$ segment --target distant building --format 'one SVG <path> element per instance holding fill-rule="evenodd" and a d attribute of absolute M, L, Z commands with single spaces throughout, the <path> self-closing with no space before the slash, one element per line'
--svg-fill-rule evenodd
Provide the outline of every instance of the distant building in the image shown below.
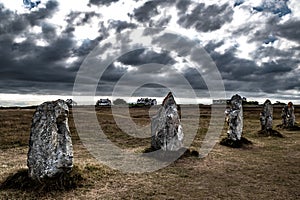
<path fill-rule="evenodd" d="M 287 104 L 285 103 L 283 103 L 279 101 L 277 101 L 273 104 L 276 105 L 283 106 Z"/>
<path fill-rule="evenodd" d="M 213 104 L 216 105 L 225 105 L 230 103 L 230 100 L 226 99 L 220 99 L 216 100 L 213 100 Z"/>
<path fill-rule="evenodd" d="M 96 102 L 96 106 L 111 106 L 111 99 L 110 101 L 107 97 L 107 99 L 100 99 Z"/>
<path fill-rule="evenodd" d="M 156 99 L 146 98 L 141 98 L 137 100 L 137 104 L 140 105 L 149 106 L 153 105 L 157 105 L 157 103 Z"/>
<path fill-rule="evenodd" d="M 243 105 L 259 105 L 259 102 L 257 101 L 243 101 Z"/>

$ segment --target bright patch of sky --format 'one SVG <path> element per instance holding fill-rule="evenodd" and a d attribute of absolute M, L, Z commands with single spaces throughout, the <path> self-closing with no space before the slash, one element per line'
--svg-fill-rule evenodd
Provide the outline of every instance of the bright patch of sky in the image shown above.
<path fill-rule="evenodd" d="M 67 99 L 72 98 L 72 96 L 51 95 L 42 95 L 24 94 L 3 94 L 3 92 L 0 96 L 1 107 L 2 106 L 15 106 L 13 105 L 20 106 L 25 106 L 38 105 L 46 101 L 53 101 L 58 99 L 62 99 L 66 100 Z"/>
<path fill-rule="evenodd" d="M 291 0 L 287 1 L 287 3 L 288 7 L 293 8 L 293 12 L 291 13 L 289 14 L 291 15 L 286 15 L 290 17 L 290 18 L 299 19 L 300 19 L 300 4 L 299 0 Z"/>
<path fill-rule="evenodd" d="M 50 44 L 48 42 L 42 39 L 39 39 L 35 41 L 36 45 L 42 47 L 48 46 Z"/>
<path fill-rule="evenodd" d="M 138 70 L 137 69 L 137 68 L 130 65 L 126 65 L 120 62 L 116 61 L 115 60 L 114 65 L 115 67 L 123 69 L 125 69 L 129 72 Z"/>

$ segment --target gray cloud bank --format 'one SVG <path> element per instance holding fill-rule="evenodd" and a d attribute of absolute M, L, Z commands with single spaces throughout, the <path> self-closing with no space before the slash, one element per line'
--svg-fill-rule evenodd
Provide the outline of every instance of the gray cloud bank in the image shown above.
<path fill-rule="evenodd" d="M 0 93 L 41 94 L 57 94 L 68 95 L 72 93 L 74 81 L 80 66 L 88 54 L 103 40 L 125 30 L 135 29 L 140 26 L 158 28 L 170 26 L 174 17 L 177 25 L 188 32 L 192 30 L 200 35 L 220 30 L 225 26 L 232 23 L 234 14 L 238 8 L 251 15 L 260 14 L 264 16 L 265 21 L 245 21 L 238 27 L 232 28 L 227 37 L 213 38 L 204 41 L 201 37 L 197 38 L 198 43 L 203 46 L 215 63 L 223 79 L 226 91 L 231 92 L 243 92 L 254 97 L 288 95 L 290 99 L 296 99 L 300 97 L 300 81 L 299 77 L 300 67 L 300 34 L 299 30 L 300 19 L 292 17 L 284 21 L 283 18 L 293 14 L 294 8 L 288 6 L 288 0 L 276 0 L 273 5 L 267 0 L 261 5 L 254 7 L 247 5 L 247 1 L 240 1 L 209 5 L 188 0 L 147 1 L 139 7 L 132 8 L 128 13 L 130 20 L 108 19 L 97 12 L 97 8 L 105 6 L 114 6 L 119 0 L 91 0 L 87 6 L 95 8 L 95 12 L 87 12 L 71 11 L 66 17 L 67 25 L 59 32 L 58 27 L 46 21 L 59 11 L 59 1 L 48 1 L 45 8 L 39 8 L 26 14 L 19 14 L 0 5 Z M 113 87 L 123 74 L 130 73 L 133 79 L 138 74 L 142 77 L 151 75 L 157 70 L 144 68 L 138 66 L 149 63 L 155 63 L 172 66 L 179 64 L 184 65 L 185 60 L 175 58 L 168 52 L 147 51 L 141 49 L 126 54 L 121 57 L 107 69 L 99 82 L 97 94 L 111 94 Z M 74 32 L 78 26 L 89 24 L 95 16 L 98 20 L 98 37 L 92 40 L 88 38 L 78 46 Z M 256 48 L 251 53 L 252 59 L 241 58 L 238 54 L 239 44 L 232 45 L 223 52 L 217 50 L 229 41 L 226 40 L 240 37 L 245 36 L 249 44 L 254 44 Z M 200 74 L 195 73 L 192 68 L 183 68 L 182 74 L 196 91 L 203 92 L 207 97 L 207 87 Z M 288 42 L 293 42 L 293 46 L 283 49 L 273 44 L 283 39 Z M 149 88 L 161 93 L 163 87 L 153 84 L 145 84 L 146 92 L 150 92 Z M 36 34 L 28 31 L 34 27 L 41 27 L 41 32 Z M 37 40 L 45 41 L 46 45 L 42 46 L 37 44 Z M 170 75 L 167 79 L 172 84 L 177 85 Z M 73 62 L 68 62 L 68 58 L 78 58 Z M 18 37 L 25 38 L 20 42 L 15 42 Z M 261 62 L 264 57 L 269 57 L 269 61 Z M 158 69 L 163 73 L 165 69 Z M 170 13 L 171 8 L 175 12 Z M 137 94 L 142 95 L 142 91 Z"/>

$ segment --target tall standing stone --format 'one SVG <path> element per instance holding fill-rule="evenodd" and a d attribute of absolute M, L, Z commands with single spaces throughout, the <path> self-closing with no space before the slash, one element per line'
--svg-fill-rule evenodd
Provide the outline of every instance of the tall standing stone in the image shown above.
<path fill-rule="evenodd" d="M 69 129 L 68 124 L 68 113 L 69 111 L 68 106 L 65 101 L 61 100 L 50 102 L 46 102 L 38 106 L 33 116 L 30 136 L 28 156 L 27 164 L 29 169 L 29 175 L 32 179 L 39 180 L 46 178 L 51 178 L 62 173 L 67 173 L 72 169 L 73 165 L 73 150 L 71 138 Z"/>
<path fill-rule="evenodd" d="M 163 101 L 162 105 L 158 111 L 157 115 L 154 116 L 151 121 L 151 127 L 152 139 L 151 144 L 152 148 L 157 150 L 162 149 L 165 151 L 176 151 L 180 149 L 183 145 L 183 134 L 182 127 L 180 123 L 180 118 L 178 112 L 176 103 L 174 97 L 170 91 Z"/>
<path fill-rule="evenodd" d="M 282 123 L 283 127 L 288 128 L 294 127 L 295 123 L 295 120 L 294 107 L 292 102 L 289 102 L 287 106 L 286 104 L 282 110 Z"/>
<path fill-rule="evenodd" d="M 273 107 L 271 102 L 268 98 L 264 103 L 263 105 L 262 112 L 260 114 L 261 130 L 266 131 L 272 130 L 273 122 Z"/>
<path fill-rule="evenodd" d="M 228 124 L 228 129 L 227 133 L 228 139 L 235 141 L 240 141 L 242 136 L 243 126 L 243 117 L 242 100 L 241 96 L 240 96 L 237 94 L 233 96 L 232 97 L 230 101 L 231 105 L 231 108 L 227 109 L 225 112 L 226 116 L 226 120 Z"/>

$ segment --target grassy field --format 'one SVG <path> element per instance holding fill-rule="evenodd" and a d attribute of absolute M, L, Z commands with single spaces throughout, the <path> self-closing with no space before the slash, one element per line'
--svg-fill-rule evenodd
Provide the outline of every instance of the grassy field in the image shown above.
<path fill-rule="evenodd" d="M 300 131 L 291 131 L 276 129 L 285 137 L 264 137 L 257 134 L 260 128 L 259 117 L 260 107 L 244 107 L 244 136 L 254 144 L 241 148 L 231 148 L 217 144 L 205 159 L 192 156 L 184 156 L 168 166 L 155 172 L 141 173 L 123 173 L 102 164 L 92 157 L 81 142 L 75 129 L 72 111 L 69 118 L 69 124 L 72 135 L 74 150 L 74 160 L 77 172 L 82 178 L 75 189 L 63 190 L 50 190 L 16 187 L 0 190 L 0 199 L 300 199 Z M 32 116 L 35 109 L 0 109 L 0 185 L 9 177 L 26 170 L 28 143 Z M 108 138 L 118 146 L 127 150 L 142 151 L 150 147 L 150 138 L 139 139 L 127 135 L 117 126 L 109 108 L 97 108 L 98 121 Z M 190 148 L 196 150 L 202 145 L 203 139 L 208 129 L 211 115 L 211 108 L 203 105 L 200 109 L 200 118 L 196 121 L 199 126 L 196 136 Z M 148 108 L 130 108 L 130 116 L 136 124 L 145 126 L 150 123 Z M 280 116 L 281 108 L 274 108 L 274 127 L 281 122 Z M 226 136 L 226 127 L 225 122 L 219 140 Z M 188 138 L 190 127 L 183 126 L 184 132 Z M 300 118 L 300 107 L 296 107 L 296 120 Z M 221 110 L 218 120 L 224 122 L 223 110 Z M 187 109 L 191 116 L 197 114 L 193 109 Z M 121 111 L 117 116 L 122 117 Z M 156 110 L 150 110 L 151 114 Z"/>

